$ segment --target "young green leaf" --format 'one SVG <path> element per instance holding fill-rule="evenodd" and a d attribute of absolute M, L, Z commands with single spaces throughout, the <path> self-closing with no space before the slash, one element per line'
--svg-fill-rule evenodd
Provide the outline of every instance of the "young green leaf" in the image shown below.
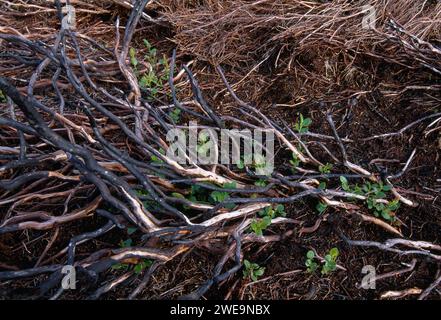
<path fill-rule="evenodd" d="M 350 188 L 349 187 L 348 181 L 346 177 L 342 176 L 340 176 L 340 179 L 339 177 L 341 184 L 341 185 L 343 189 L 343 190 L 348 191 L 349 191 Z"/>
<path fill-rule="evenodd" d="M 130 235 L 136 232 L 137 228 L 133 227 L 128 227 L 127 230 L 127 234 Z"/>
<path fill-rule="evenodd" d="M 136 68 L 138 64 L 138 60 L 136 58 L 136 50 L 134 48 L 130 48 L 129 51 L 130 62 L 134 68 Z"/>
<path fill-rule="evenodd" d="M 322 202 L 319 202 L 316 206 L 317 211 L 321 214 L 326 210 L 328 206 L 326 206 L 328 205 Z"/>

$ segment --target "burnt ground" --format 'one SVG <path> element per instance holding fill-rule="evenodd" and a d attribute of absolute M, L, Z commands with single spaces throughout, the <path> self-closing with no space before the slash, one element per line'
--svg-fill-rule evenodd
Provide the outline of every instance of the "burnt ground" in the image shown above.
<path fill-rule="evenodd" d="M 331 110 L 341 137 L 351 139 L 346 145 L 349 160 L 381 175 L 399 172 L 414 149 L 416 154 L 408 169 L 394 184 L 401 194 L 418 204 L 414 207 L 402 205 L 396 213 L 399 220 L 394 226 L 403 233 L 403 238 L 441 244 L 441 201 L 439 197 L 441 184 L 441 130 L 425 135 L 426 126 L 432 121 L 425 121 L 398 136 L 365 141 L 366 137 L 396 131 L 429 114 L 440 111 L 440 77 L 421 68 L 409 70 L 397 64 L 359 54 L 352 63 L 354 70 L 349 79 L 347 73 L 347 57 L 333 51 L 319 52 L 283 53 L 279 56 L 274 55 L 252 73 L 247 80 L 237 86 L 237 94 L 276 121 L 284 121 L 293 126 L 300 113 L 312 119 L 310 132 L 333 135 L 326 119 L 326 112 Z M 316 201 L 308 199 L 285 207 L 288 216 L 303 221 L 302 227 L 310 227 L 319 223 L 317 228 L 309 233 L 300 233 L 301 226 L 294 228 L 294 233 L 281 241 L 264 244 L 248 244 L 243 247 L 243 257 L 266 268 L 264 275 L 255 283 L 243 278 L 241 270 L 210 289 L 204 299 L 378 299 L 386 291 L 400 291 L 412 288 L 426 289 L 439 275 L 439 263 L 431 259 L 418 258 L 412 271 L 377 281 L 374 291 L 357 288 L 363 276 L 362 268 L 367 265 L 374 266 L 378 275 L 407 268 L 414 257 L 395 254 L 377 249 L 351 246 L 344 241 L 343 236 L 350 239 L 383 242 L 395 236 L 376 225 L 361 221 L 359 217 L 342 209 L 329 207 L 322 215 L 315 210 Z M 218 251 L 198 246 L 160 267 L 153 275 L 147 288 L 142 291 L 137 299 L 174 299 L 191 292 L 210 278 L 222 251 L 221 245 Z M 28 230 L 0 235 L 0 267 L 2 271 L 33 267 L 56 230 L 45 231 Z M 182 48 L 177 59 L 182 63 L 194 60 L 192 67 L 208 101 L 220 114 L 238 115 L 234 101 L 221 89 L 222 83 L 212 64 L 191 51 Z M 57 237 L 43 261 L 47 263 L 63 263 L 63 255 L 56 256 L 75 235 L 94 230 L 106 220 L 93 216 L 86 219 L 72 222 L 58 226 Z M 144 49 L 142 39 L 148 38 L 161 54 L 169 55 L 175 46 L 177 31 L 171 26 L 152 26 L 143 21 L 131 45 L 141 54 Z M 325 276 L 307 273 L 305 265 L 306 251 L 313 249 L 322 256 L 333 247 L 339 248 L 338 264 L 344 268 Z M 30 279 L 0 283 L 0 299 L 23 298 L 34 292 L 45 275 Z M 129 236 L 123 231 L 112 231 L 77 248 L 77 257 L 86 257 L 97 250 L 117 246 Z M 250 60 L 231 66 L 225 65 L 226 74 L 234 81 L 242 78 L 262 57 L 256 51 Z M 104 294 L 101 299 L 125 299 L 142 278 L 137 277 L 117 289 Z M 307 79 L 308 75 L 324 76 L 323 66 L 330 58 L 335 60 L 335 69 L 326 81 Z M 325 163 L 333 160 L 311 140 L 306 140 L 315 157 Z M 87 296 L 87 287 L 64 294 L 62 299 L 78 299 Z M 280 167 L 287 166 L 291 154 L 285 150 L 278 150 L 277 162 Z M 110 269 L 99 277 L 110 280 L 121 274 L 121 270 Z M 117 9 L 110 6 L 116 12 L 98 17 L 106 24 L 113 24 Z M 280 226 L 267 231 L 269 235 L 283 233 L 288 227 Z M 190 95 L 190 88 L 184 86 L 179 94 L 183 100 Z M 441 292 L 435 288 L 427 298 L 440 299 Z M 326 144 L 338 156 L 338 145 L 331 141 Z M 99 40 L 104 43 L 112 40 L 104 32 Z M 426 89 L 403 89 L 410 86 L 424 85 Z M 335 165 L 332 170 L 339 172 L 345 168 L 341 165 Z M 137 232 L 130 237 L 135 241 L 142 236 Z M 298 68 L 286 69 L 290 60 Z M 88 190 L 83 190 L 84 201 L 88 200 Z M 361 208 L 361 213 L 371 215 L 367 208 Z M 418 295 L 409 295 L 403 299 L 414 299 Z M 233 261 L 228 261 L 226 267 L 233 266 Z M 329 181 L 330 185 L 339 186 L 336 182 Z M 0 206 L 0 210 L 7 210 L 8 206 Z M 83 205 L 80 201 L 72 207 Z M 31 18 L 28 25 L 36 22 Z M 118 11 L 122 16 L 126 11 Z M 299 75 L 298 70 L 306 71 Z M 366 93 L 352 95 L 362 91 Z"/>

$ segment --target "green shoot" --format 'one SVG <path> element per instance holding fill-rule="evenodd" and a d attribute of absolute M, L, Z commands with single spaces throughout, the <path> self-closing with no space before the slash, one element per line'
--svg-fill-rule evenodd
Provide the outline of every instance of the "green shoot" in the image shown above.
<path fill-rule="evenodd" d="M 261 179 L 257 180 L 254 184 L 255 184 L 255 186 L 261 187 L 265 187 L 267 185 L 265 180 Z"/>
<path fill-rule="evenodd" d="M 324 165 L 320 165 L 319 168 L 319 172 L 323 174 L 328 174 L 330 173 L 333 166 L 331 165 L 333 164 L 327 163 Z"/>
<path fill-rule="evenodd" d="M 309 250 L 306 255 L 306 260 L 305 264 L 309 273 L 313 273 L 317 270 L 318 266 L 318 264 L 314 261 L 315 255 L 314 251 L 310 250 Z"/>
<path fill-rule="evenodd" d="M 5 95 L 0 89 L 0 102 L 3 103 L 7 101 L 5 100 L 7 100 Z"/>
<path fill-rule="evenodd" d="M 180 119 L 181 111 L 180 109 L 176 108 L 174 109 L 173 110 L 168 113 L 170 114 L 168 114 L 173 121 L 174 123 L 178 123 Z"/>
<path fill-rule="evenodd" d="M 249 278 L 253 281 L 257 281 L 259 277 L 263 275 L 265 270 L 265 268 L 264 267 L 260 267 L 259 265 L 255 263 L 251 263 L 251 262 L 245 259 L 244 261 L 244 265 L 243 276 L 244 279 Z"/>
<path fill-rule="evenodd" d="M 336 262 L 339 255 L 339 250 L 335 247 L 331 249 L 327 255 L 325 255 L 325 262 L 323 266 L 322 267 L 321 273 L 324 275 L 328 274 L 336 270 L 336 266 L 337 266 Z"/>
<path fill-rule="evenodd" d="M 328 207 L 326 203 L 320 202 L 318 202 L 317 206 L 316 204 L 316 209 L 320 214 L 324 213 L 327 208 Z"/>
<path fill-rule="evenodd" d="M 252 221 L 250 226 L 252 231 L 258 236 L 262 236 L 263 234 L 263 230 L 264 230 L 269 226 L 271 225 L 271 217 L 267 216 L 266 216 L 261 219 L 255 219 Z"/>
<path fill-rule="evenodd" d="M 143 260 L 135 265 L 133 271 L 137 274 L 141 273 L 142 271 L 150 267 L 153 263 L 153 261 L 147 259 L 143 259 Z"/>
<path fill-rule="evenodd" d="M 312 123 L 312 120 L 309 118 L 304 118 L 304 116 L 300 113 L 298 118 L 294 126 L 294 129 L 299 133 L 303 133 L 308 132 L 310 124 Z"/>
<path fill-rule="evenodd" d="M 291 168 L 293 172 L 295 172 L 297 167 L 300 165 L 300 161 L 295 153 L 292 153 L 292 158 L 289 162 L 292 166 L 292 168 Z"/>

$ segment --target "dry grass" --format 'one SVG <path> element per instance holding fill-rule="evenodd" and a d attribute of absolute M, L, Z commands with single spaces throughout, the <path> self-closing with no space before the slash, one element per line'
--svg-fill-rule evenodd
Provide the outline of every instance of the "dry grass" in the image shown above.
<path fill-rule="evenodd" d="M 385 85 L 395 87 L 402 79 L 403 73 L 417 71 L 422 83 L 429 77 L 414 51 L 404 46 L 403 42 L 412 43 L 408 36 L 392 29 L 389 22 L 391 18 L 402 26 L 408 33 L 423 41 L 433 41 L 439 45 L 441 25 L 441 3 L 433 1 L 279 1 L 166 1 L 162 2 L 161 9 L 174 28 L 175 34 L 173 39 L 182 53 L 191 55 L 215 65 L 219 64 L 232 66 L 230 77 L 236 78 L 236 89 L 249 92 L 248 98 L 258 103 L 265 97 L 273 83 L 280 88 L 281 84 L 276 80 L 281 76 L 292 80 L 288 89 L 295 92 L 294 96 L 289 96 L 278 103 L 297 105 L 326 97 L 330 100 L 342 101 L 358 93 L 363 94 L 374 89 L 384 78 L 384 68 L 400 68 L 400 75 L 394 79 L 384 79 L 393 82 Z M 366 13 L 365 4 L 372 4 L 376 10 L 376 29 L 368 30 L 362 28 L 362 21 Z M 426 48 L 427 54 L 422 60 L 440 70 L 439 55 Z M 412 85 L 419 85 L 415 78 Z M 246 76 L 246 88 L 242 86 Z M 404 86 L 395 89 L 400 92 Z"/>

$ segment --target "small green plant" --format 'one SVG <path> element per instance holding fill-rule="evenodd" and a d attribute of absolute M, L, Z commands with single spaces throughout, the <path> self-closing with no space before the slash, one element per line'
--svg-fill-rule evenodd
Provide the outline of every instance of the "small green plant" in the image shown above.
<path fill-rule="evenodd" d="M 374 214 L 376 217 L 380 217 L 380 216 L 384 219 L 391 222 L 395 222 L 396 221 L 396 217 L 395 217 L 393 212 L 397 210 L 399 207 L 399 201 L 398 199 L 391 201 L 386 204 L 382 203 L 373 203 L 373 200 L 368 199 L 369 203 L 368 204 L 368 208 L 370 209 L 374 209 Z"/>
<path fill-rule="evenodd" d="M 339 251 L 338 248 L 334 247 L 326 254 L 324 258 L 324 262 L 322 265 L 321 273 L 322 275 L 326 275 L 336 270 L 337 264 L 337 260 L 339 255 Z M 316 261 L 316 256 L 313 250 L 309 250 L 306 255 L 306 259 L 305 264 L 309 273 L 313 273 L 318 269 L 319 265 Z"/>
<path fill-rule="evenodd" d="M 132 246 L 133 240 L 130 238 L 123 241 L 122 239 L 119 244 L 121 248 L 125 248 L 130 247 Z"/>
<path fill-rule="evenodd" d="M 143 203 L 145 207 L 148 211 L 155 211 L 160 210 L 161 206 L 158 203 L 158 202 L 152 199 L 148 199 L 148 200 L 143 201 Z"/>
<path fill-rule="evenodd" d="M 243 169 L 247 166 L 253 167 L 256 171 L 257 175 L 269 175 L 268 170 L 268 164 L 264 156 L 260 154 L 254 154 L 254 158 L 252 154 L 246 154 L 245 156 L 240 159 L 236 165 L 237 165 L 238 169 L 242 170 Z"/>
<path fill-rule="evenodd" d="M 290 159 L 289 163 L 291 164 L 292 168 L 291 168 L 293 172 L 295 172 L 297 167 L 300 165 L 300 161 L 295 153 L 292 153 L 292 159 Z"/>
<path fill-rule="evenodd" d="M 339 255 L 339 251 L 335 246 L 334 248 L 330 249 L 329 253 L 325 255 L 324 260 L 325 258 L 325 261 L 322 267 L 321 273 L 324 275 L 328 274 L 336 270 L 337 263 L 336 262 Z"/>
<path fill-rule="evenodd" d="M 171 195 L 172 197 L 180 199 L 185 199 L 185 196 L 180 193 L 176 192 L 172 192 Z"/>
<path fill-rule="evenodd" d="M 141 88 L 145 89 L 149 89 L 151 96 L 156 97 L 159 91 L 163 88 L 164 84 L 168 79 L 169 75 L 169 65 L 164 54 L 162 58 L 158 59 L 157 49 L 152 46 L 148 40 L 144 39 L 143 41 L 145 46 L 147 50 L 147 53 L 144 57 L 143 61 L 147 61 L 150 65 L 149 69 L 146 73 L 140 74 L 138 70 L 139 61 L 136 56 L 136 51 L 134 48 L 130 48 L 129 53 L 130 62 L 134 69 L 139 79 L 139 84 Z"/>
<path fill-rule="evenodd" d="M 267 184 L 265 180 L 261 179 L 260 179 L 256 181 L 255 182 L 254 184 L 259 187 L 265 187 Z"/>
<path fill-rule="evenodd" d="M 377 217 L 381 217 L 387 221 L 394 222 L 396 219 L 393 213 L 395 211 L 399 208 L 399 203 L 398 199 L 393 200 L 386 203 L 383 203 L 377 200 L 383 200 L 386 196 L 386 192 L 390 191 L 391 187 L 382 183 L 374 184 L 368 182 L 361 188 L 367 198 L 366 202 L 369 209 L 373 210 L 374 215 Z"/>
<path fill-rule="evenodd" d="M 201 155 L 206 156 L 208 151 L 209 151 L 213 144 L 213 141 L 210 140 L 210 135 L 203 131 L 201 131 L 198 136 L 198 140 L 197 151 L 199 155 Z"/>
<path fill-rule="evenodd" d="M 176 108 L 175 108 L 168 113 L 170 114 L 168 114 L 173 121 L 174 123 L 178 123 L 180 119 L 181 111 L 180 109 Z"/>
<path fill-rule="evenodd" d="M 127 230 L 127 234 L 130 235 L 131 235 L 137 231 L 137 228 L 135 227 L 128 227 Z"/>
<path fill-rule="evenodd" d="M 256 235 L 261 236 L 263 235 L 263 230 L 264 230 L 270 226 L 272 222 L 272 219 L 276 217 L 285 217 L 286 213 L 283 204 L 279 204 L 273 208 L 272 206 L 265 207 L 262 211 L 261 209 L 258 214 L 261 218 L 255 219 L 251 222 L 250 227 L 251 229 Z"/>
<path fill-rule="evenodd" d="M 319 172 L 323 174 L 328 174 L 330 173 L 333 166 L 331 165 L 333 164 L 327 163 L 324 165 L 320 165 L 319 168 Z"/>
<path fill-rule="evenodd" d="M 211 191 L 210 197 L 214 202 L 218 203 L 223 201 L 229 198 L 229 194 L 227 192 L 219 191 L 213 191 L 212 193 Z"/>
<path fill-rule="evenodd" d="M 129 265 L 124 263 L 118 263 L 111 266 L 111 268 L 115 270 L 127 270 L 129 269 Z"/>
<path fill-rule="evenodd" d="M 153 163 L 157 163 L 158 164 L 163 163 L 163 160 L 158 157 L 154 155 L 151 155 L 151 160 Z M 164 149 L 160 148 L 159 151 L 160 154 L 165 155 L 165 153 Z"/>
<path fill-rule="evenodd" d="M 259 170 L 260 169 L 262 170 L 266 168 L 266 161 L 263 155 L 257 154 L 255 154 L 254 157 L 254 162 L 253 162 L 255 169 Z"/>
<path fill-rule="evenodd" d="M 276 216 L 279 216 L 286 217 L 286 214 L 284 205 L 280 204 L 278 204 L 274 209 Z"/>
<path fill-rule="evenodd" d="M 150 267 L 153 263 L 151 260 L 146 259 L 142 259 L 141 261 L 134 265 L 133 270 L 136 274 L 138 274 L 142 272 L 144 270 Z M 122 263 L 113 264 L 111 268 L 115 270 L 122 270 L 126 271 L 130 269 L 130 264 Z"/>
<path fill-rule="evenodd" d="M 157 62 L 157 50 L 148 40 L 144 39 L 143 38 L 143 42 L 147 50 L 147 52 L 146 59 L 147 59 L 149 63 L 154 64 Z"/>
<path fill-rule="evenodd" d="M 122 249 L 123 248 L 131 247 L 133 242 L 131 238 L 127 239 L 123 241 L 122 239 L 119 243 L 119 245 Z M 119 270 L 124 269 L 122 270 L 127 270 L 129 267 L 129 265 L 124 263 L 120 263 L 112 265 L 112 269 Z"/>
<path fill-rule="evenodd" d="M 346 177 L 342 176 L 339 177 L 341 184 L 343 190 L 348 192 L 349 190 L 350 192 L 350 189 L 348 181 Z"/>
<path fill-rule="evenodd" d="M 153 263 L 153 261 L 151 260 L 146 259 L 142 259 L 140 262 L 135 265 L 133 271 L 137 274 L 141 273 L 142 271 L 150 267 Z"/>
<path fill-rule="evenodd" d="M 6 100 L 6 97 L 2 91 L 0 89 L 0 102 L 2 103 L 6 102 L 7 98 Z"/>
<path fill-rule="evenodd" d="M 247 164 L 252 163 L 252 155 L 250 154 L 246 154 L 245 156 L 241 157 L 238 163 L 236 164 L 238 168 L 239 169 L 241 170 L 245 168 Z"/>
<path fill-rule="evenodd" d="M 190 195 L 188 196 L 188 200 L 195 203 L 208 203 L 206 190 L 201 187 L 202 186 L 196 185 L 192 185 L 190 190 Z"/>
<path fill-rule="evenodd" d="M 265 271 L 265 267 L 260 267 L 257 263 L 253 263 L 245 259 L 244 261 L 244 265 L 243 276 L 244 279 L 249 278 L 253 281 L 257 281 L 259 277 L 263 275 Z"/>
<path fill-rule="evenodd" d="M 220 190 L 210 191 L 210 189 L 204 187 L 196 184 L 192 184 L 190 189 L 190 193 L 186 193 L 186 195 L 176 192 L 171 193 L 171 196 L 175 198 L 186 199 L 191 202 L 195 203 L 204 204 L 217 204 L 226 200 L 230 198 L 230 194 L 228 190 L 222 191 Z M 228 189 L 236 189 L 237 187 L 236 181 L 229 183 L 225 183 L 221 188 Z M 235 203 L 228 203 L 223 205 L 226 208 L 231 209 L 235 207 Z M 191 207 L 187 205 L 183 205 L 184 210 L 191 210 Z M 216 186 L 214 184 L 208 183 L 204 184 Z"/>
<path fill-rule="evenodd" d="M 344 176 L 340 176 L 340 180 L 342 189 L 348 192 L 351 192 L 358 195 L 362 195 L 366 197 L 366 202 L 368 209 L 373 211 L 373 214 L 377 217 L 381 217 L 385 220 L 391 222 L 396 222 L 395 212 L 399 207 L 399 203 L 398 199 L 387 201 L 386 197 L 388 192 L 390 192 L 392 188 L 390 185 L 385 185 L 381 182 L 377 183 L 372 183 L 368 181 L 361 186 L 355 185 L 352 189 L 347 180 Z"/>
<path fill-rule="evenodd" d="M 147 259 L 143 259 L 138 262 L 138 263 L 134 265 L 133 270 L 136 274 L 140 273 L 145 269 L 151 266 L 153 262 Z M 111 269 L 118 270 L 124 270 L 126 271 L 130 269 L 130 264 L 124 263 L 119 263 L 112 265 Z M 131 247 L 133 243 L 133 239 L 129 238 L 128 239 L 120 241 L 119 245 L 122 249 L 123 248 Z M 128 227 L 126 232 L 130 235 L 134 233 L 137 229 L 132 227 Z"/>
<path fill-rule="evenodd" d="M 152 96 L 156 97 L 158 93 L 160 88 L 162 87 L 162 83 L 158 78 L 154 71 L 152 70 L 151 70 L 146 73 L 142 75 L 139 81 L 139 84 L 141 88 L 149 89 Z"/>
<path fill-rule="evenodd" d="M 224 201 L 229 198 L 230 198 L 230 194 L 228 192 L 224 191 L 217 191 L 217 190 L 211 192 L 209 197 L 212 203 L 219 203 Z M 224 189 L 235 189 L 237 185 L 236 185 L 235 181 L 230 183 L 225 183 L 223 186 Z M 225 205 L 226 208 L 231 209 L 235 207 L 235 203 L 229 203 Z"/>
<path fill-rule="evenodd" d="M 129 50 L 129 54 L 130 62 L 134 69 L 137 70 L 138 62 L 138 60 L 136 58 L 136 51 L 135 49 L 131 47 Z"/>
<path fill-rule="evenodd" d="M 327 208 L 328 207 L 326 203 L 320 202 L 318 202 L 316 206 L 316 210 L 321 214 L 324 213 Z"/>
<path fill-rule="evenodd" d="M 286 216 L 284 205 L 280 204 L 279 204 L 273 208 L 272 206 L 265 207 L 262 211 L 261 209 L 258 214 L 262 217 L 266 217 L 267 216 L 271 218 L 272 219 L 279 216 L 284 217 Z"/>
<path fill-rule="evenodd" d="M 236 189 L 237 187 L 237 186 L 236 182 L 226 182 L 228 183 L 224 183 L 223 186 L 224 189 Z"/>
<path fill-rule="evenodd" d="M 251 223 L 250 227 L 253 232 L 258 236 L 262 236 L 263 234 L 263 230 L 264 230 L 269 226 L 271 225 L 271 217 L 267 216 L 264 217 L 260 219 L 254 219 Z"/>
<path fill-rule="evenodd" d="M 309 273 L 313 273 L 317 270 L 318 266 L 318 264 L 314 261 L 315 255 L 314 251 L 310 250 L 309 250 L 306 255 L 306 259 L 305 264 Z"/>
<path fill-rule="evenodd" d="M 312 123 L 312 120 L 309 118 L 304 118 L 304 116 L 300 113 L 298 118 L 294 126 L 294 129 L 299 133 L 303 133 L 308 132 L 310 124 Z"/>
<path fill-rule="evenodd" d="M 245 168 L 245 164 L 243 159 L 240 159 L 238 163 L 236 164 L 238 169 L 243 170 Z"/>

